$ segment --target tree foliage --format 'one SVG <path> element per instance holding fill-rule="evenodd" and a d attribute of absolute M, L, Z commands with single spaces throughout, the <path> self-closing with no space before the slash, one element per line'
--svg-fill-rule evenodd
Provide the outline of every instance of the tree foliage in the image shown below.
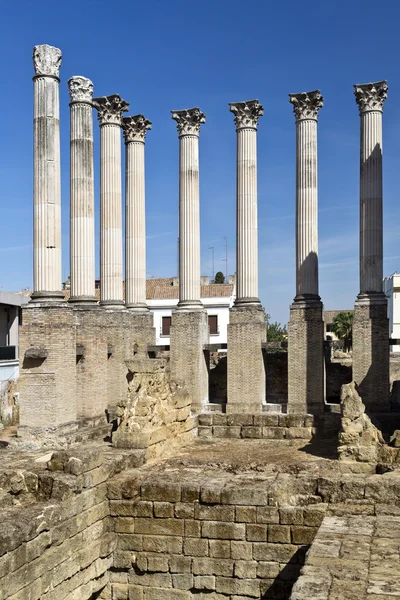
<path fill-rule="evenodd" d="M 282 325 L 281 323 L 276 322 L 270 322 L 271 318 L 269 314 L 265 314 L 265 321 L 267 329 L 267 342 L 276 342 L 287 341 L 288 334 L 286 325 Z"/>
<path fill-rule="evenodd" d="M 344 348 L 347 350 L 351 349 L 352 345 L 353 313 L 349 312 L 341 312 L 333 318 L 332 325 L 332 332 L 336 335 L 338 339 L 344 341 Z"/>
<path fill-rule="evenodd" d="M 217 284 L 222 284 L 225 282 L 225 278 L 224 274 L 220 271 L 215 274 L 214 283 Z"/>

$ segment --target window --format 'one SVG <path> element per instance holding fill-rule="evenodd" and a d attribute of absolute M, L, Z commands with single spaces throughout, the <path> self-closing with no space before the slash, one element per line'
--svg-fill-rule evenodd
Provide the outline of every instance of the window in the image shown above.
<path fill-rule="evenodd" d="M 171 321 L 171 317 L 169 316 L 166 316 L 162 317 L 162 324 L 161 335 L 164 336 L 169 336 L 170 334 Z"/>
<path fill-rule="evenodd" d="M 219 331 L 218 330 L 218 316 L 216 315 L 209 315 L 208 318 L 208 322 L 210 333 L 210 335 L 218 335 Z"/>

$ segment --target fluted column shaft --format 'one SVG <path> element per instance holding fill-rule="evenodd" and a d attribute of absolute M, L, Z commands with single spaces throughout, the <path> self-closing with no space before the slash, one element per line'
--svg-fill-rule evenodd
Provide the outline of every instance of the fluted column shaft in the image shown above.
<path fill-rule="evenodd" d="M 179 267 L 180 293 L 180 303 L 190 303 L 200 304 L 200 216 L 199 193 L 199 171 L 198 148 L 198 137 L 186 135 L 180 137 L 179 197 L 179 252 L 180 256 Z"/>
<path fill-rule="evenodd" d="M 101 289 L 101 304 L 123 304 L 123 258 L 122 235 L 122 181 L 121 158 L 121 141 L 120 126 L 113 124 L 102 124 L 101 129 L 101 160 L 100 197 L 100 225 L 101 263 L 100 267 Z"/>
<path fill-rule="evenodd" d="M 243 302 L 258 302 L 258 236 L 257 213 L 257 161 L 256 130 L 251 128 L 237 130 L 237 246 L 236 250 L 237 295 L 236 305 Z"/>
<path fill-rule="evenodd" d="M 230 103 L 230 111 L 235 115 L 234 119 L 237 133 L 237 165 L 236 188 L 236 261 L 237 295 L 235 306 L 260 306 L 258 295 L 258 230 L 257 207 L 258 200 L 257 193 L 257 126 L 259 117 L 263 115 L 264 109 L 257 100 L 235 103 Z"/>
<path fill-rule="evenodd" d="M 205 122 L 205 117 L 198 108 L 172 112 L 172 118 L 178 122 L 179 144 L 179 299 L 178 308 L 187 310 L 202 309 L 200 289 L 200 207 L 199 184 L 199 139 L 200 125 Z"/>
<path fill-rule="evenodd" d="M 100 127 L 100 167 L 101 171 L 100 180 L 100 275 L 101 281 L 100 304 L 107 306 L 120 306 L 124 305 L 123 294 L 123 256 L 122 233 L 122 178 L 121 155 L 121 126 L 122 114 L 128 110 L 129 104 L 116 95 L 93 99 L 93 103 L 98 112 Z"/>
<path fill-rule="evenodd" d="M 71 293 L 70 302 L 96 302 L 95 293 L 95 231 L 94 208 L 94 172 L 92 103 L 93 85 L 91 81 L 82 77 L 74 77 L 68 80 L 71 100 L 70 107 L 70 261 Z"/>
<path fill-rule="evenodd" d="M 60 154 L 59 78 L 58 77 L 61 60 L 61 50 L 44 45 L 35 47 L 33 56 L 36 75 L 33 79 L 34 83 L 34 287 L 33 300 L 60 300 L 63 296 L 62 291 L 61 216 Z"/>
<path fill-rule="evenodd" d="M 383 231 L 382 208 L 382 111 L 370 111 L 361 113 L 360 118 L 360 293 L 382 292 L 383 266 Z"/>
<path fill-rule="evenodd" d="M 296 296 L 318 296 L 319 292 L 318 277 L 318 193 L 317 170 L 317 119 L 302 119 L 296 121 Z"/>
<path fill-rule="evenodd" d="M 146 244 L 145 221 L 145 193 L 144 170 L 144 142 L 128 142 L 126 146 L 126 303 L 128 307 L 139 304 L 146 308 Z"/>
<path fill-rule="evenodd" d="M 146 131 L 151 128 L 151 123 L 141 115 L 133 117 L 127 117 L 123 119 L 123 126 L 126 154 L 126 182 L 125 186 L 126 198 L 126 214 L 125 225 L 126 229 L 125 248 L 125 272 L 126 306 L 131 309 L 140 311 L 148 310 L 146 302 L 146 236 L 145 213 L 145 141 Z"/>

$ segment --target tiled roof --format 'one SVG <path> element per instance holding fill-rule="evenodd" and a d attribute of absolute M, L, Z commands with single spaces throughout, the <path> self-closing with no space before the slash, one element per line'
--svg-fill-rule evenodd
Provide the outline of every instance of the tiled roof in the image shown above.
<path fill-rule="evenodd" d="M 173 285 L 173 278 L 154 278 L 146 280 L 146 299 L 179 299 L 179 285 Z M 234 287 L 233 284 L 210 284 L 201 286 L 201 298 L 217 298 L 219 297 L 228 298 L 232 296 Z M 63 290 L 65 300 L 69 300 L 70 296 L 70 289 Z M 95 290 L 96 299 L 100 301 L 100 289 Z M 123 282 L 123 296 L 125 299 L 125 282 Z M 28 294 L 31 295 L 32 291 Z"/>
<path fill-rule="evenodd" d="M 179 286 L 177 285 L 173 286 L 173 278 L 161 278 L 157 279 L 149 279 L 146 283 L 146 299 L 179 299 Z M 201 298 L 232 297 L 234 286 L 231 284 L 210 284 L 201 286 Z"/>

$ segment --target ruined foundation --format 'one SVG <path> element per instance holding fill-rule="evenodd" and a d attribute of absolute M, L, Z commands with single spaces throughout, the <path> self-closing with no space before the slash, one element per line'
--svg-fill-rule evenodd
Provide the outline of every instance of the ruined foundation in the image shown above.
<path fill-rule="evenodd" d="M 227 413 L 239 413 L 246 412 L 250 413 L 262 411 L 262 408 L 266 401 L 266 386 L 264 361 L 262 344 L 266 342 L 266 328 L 264 318 L 264 311 L 260 308 L 254 307 L 235 307 L 230 310 L 230 319 L 228 327 L 228 388 L 226 409 Z"/>

